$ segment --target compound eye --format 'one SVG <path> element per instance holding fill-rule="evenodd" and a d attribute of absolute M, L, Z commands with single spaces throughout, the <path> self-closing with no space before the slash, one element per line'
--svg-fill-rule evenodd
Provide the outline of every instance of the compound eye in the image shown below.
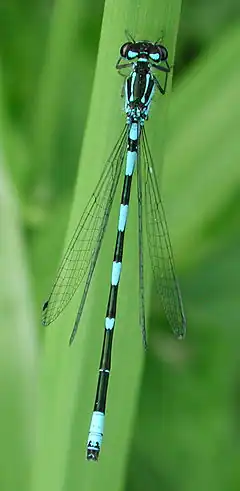
<path fill-rule="evenodd" d="M 120 53 L 121 57 L 126 58 L 127 58 L 127 54 L 131 46 L 131 43 L 127 42 L 128 43 L 123 44 L 120 49 Z"/>
<path fill-rule="evenodd" d="M 160 56 L 159 62 L 160 61 L 166 61 L 168 57 L 168 51 L 166 47 L 162 45 L 158 45 L 156 46 L 158 51 L 158 52 Z"/>
<path fill-rule="evenodd" d="M 121 47 L 120 52 L 121 57 L 125 58 L 130 60 L 136 57 L 138 54 L 135 49 L 135 45 L 132 43 L 128 43 L 130 42 L 126 43 Z"/>
<path fill-rule="evenodd" d="M 139 55 L 139 47 L 138 43 L 132 43 L 128 42 L 121 46 L 120 53 L 121 57 L 125 58 L 126 59 L 131 60 L 135 58 Z"/>

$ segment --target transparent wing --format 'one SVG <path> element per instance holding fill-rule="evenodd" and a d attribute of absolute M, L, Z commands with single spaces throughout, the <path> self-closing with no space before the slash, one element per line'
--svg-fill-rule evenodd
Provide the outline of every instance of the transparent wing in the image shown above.
<path fill-rule="evenodd" d="M 143 238 L 143 217 L 142 182 L 142 166 L 141 151 L 137 151 L 137 193 L 138 215 L 138 232 L 139 266 L 139 322 L 141 329 L 142 333 L 143 345 L 146 350 L 147 347 L 146 323 L 145 316 L 145 304 L 144 281 L 144 261 Z M 138 147 L 140 150 L 140 143 L 138 139 Z M 138 135 L 140 132 L 140 128 L 138 128 Z M 140 135 L 140 142 L 141 140 L 141 133 Z"/>
<path fill-rule="evenodd" d="M 93 194 L 90 199 L 81 217 L 77 227 L 69 244 L 59 268 L 55 282 L 49 297 L 43 306 L 42 323 L 47 325 L 54 321 L 64 309 L 71 299 L 82 281 L 89 270 L 93 273 L 98 256 L 111 209 L 115 193 L 119 179 L 126 150 L 127 132 L 127 127 L 126 125 L 108 160 Z"/>
<path fill-rule="evenodd" d="M 165 313 L 175 335 L 180 338 L 184 337 L 186 329 L 186 324 L 181 295 L 176 275 L 172 250 L 167 224 L 154 169 L 153 162 L 151 155 L 144 128 L 142 130 L 142 154 L 145 167 L 146 177 L 145 191 L 146 219 L 147 234 L 152 268 L 157 290 L 160 296 Z"/>

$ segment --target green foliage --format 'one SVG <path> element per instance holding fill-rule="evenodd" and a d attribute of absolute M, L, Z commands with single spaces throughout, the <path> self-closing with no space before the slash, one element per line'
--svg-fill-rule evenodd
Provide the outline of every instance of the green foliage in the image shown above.
<path fill-rule="evenodd" d="M 239 94 L 240 72 L 238 60 L 240 29 L 234 18 L 238 8 L 234 1 L 230 10 L 228 2 L 185 2 L 182 11 L 177 52 L 173 95 L 156 98 L 147 129 L 158 171 L 162 168 L 161 185 L 188 321 L 187 339 L 181 343 L 173 340 L 152 288 L 148 319 L 150 340 L 148 353 L 144 357 L 138 325 L 137 245 L 135 207 L 132 203 L 119 301 L 120 307 L 118 316 L 105 436 L 99 463 L 93 466 L 85 461 L 85 445 L 93 401 L 100 351 L 104 315 L 118 206 L 116 202 L 78 336 L 72 348 L 68 349 L 68 339 L 79 301 L 80 291 L 59 320 L 45 331 L 37 331 L 33 318 L 39 319 L 40 306 L 51 285 L 61 253 L 82 137 L 85 132 L 73 207 L 67 234 L 69 238 L 124 121 L 120 94 L 122 81 L 114 71 L 118 47 L 124 40 L 125 27 L 137 38 L 157 39 L 163 28 L 170 58 L 173 62 L 181 2 L 152 0 L 137 2 L 108 0 L 103 19 L 96 69 L 95 63 L 103 5 L 97 0 L 92 3 L 60 0 L 53 7 L 45 2 L 25 2 L 20 10 L 16 1 L 1 7 L 8 29 L 0 29 L 3 74 L 1 103 L 0 255 L 1 285 L 0 315 L 2 328 L 1 379 L 2 396 L 1 415 L 1 454 L 0 489 L 5 491 L 99 489 L 178 490 L 238 490 L 240 482 L 238 467 L 239 453 L 239 322 L 240 261 L 239 208 Z"/>
<path fill-rule="evenodd" d="M 1 339 L 0 346 L 0 373 L 1 407 L 0 429 L 1 439 L 1 455 L 0 490 L 29 489 L 30 476 L 36 423 L 36 388 L 38 353 L 36 339 L 36 328 L 33 317 L 33 300 L 30 294 L 29 279 L 18 207 L 18 200 L 14 189 L 10 182 L 5 166 L 5 158 L 3 146 L 1 148 L 0 171 L 0 272 L 1 279 L 0 298 Z M 4 123 L 3 111 L 1 106 L 1 130 Z"/>

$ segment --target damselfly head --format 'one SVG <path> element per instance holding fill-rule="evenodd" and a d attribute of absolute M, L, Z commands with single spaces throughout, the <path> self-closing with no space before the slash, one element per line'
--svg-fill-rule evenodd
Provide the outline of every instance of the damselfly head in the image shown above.
<path fill-rule="evenodd" d="M 158 44 L 151 43 L 150 41 L 144 40 L 146 41 L 134 42 L 128 42 L 122 45 L 120 49 L 120 53 L 121 57 L 131 61 L 135 58 L 139 58 L 149 60 L 158 63 L 162 62 L 167 60 L 168 56 L 168 52 L 166 47 L 162 45 Z"/>

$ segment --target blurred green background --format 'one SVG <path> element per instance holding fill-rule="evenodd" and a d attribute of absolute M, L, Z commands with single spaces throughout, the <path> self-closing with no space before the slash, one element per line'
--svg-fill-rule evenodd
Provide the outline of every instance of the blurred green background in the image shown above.
<path fill-rule="evenodd" d="M 172 93 L 170 98 L 161 186 L 173 244 L 188 324 L 187 338 L 179 344 L 171 335 L 152 288 L 149 315 L 149 349 L 144 359 L 144 367 L 138 400 L 120 480 L 114 483 L 114 468 L 108 467 L 109 480 L 103 489 L 186 491 L 234 491 L 240 488 L 240 354 L 239 302 L 240 282 L 240 98 L 239 94 L 240 80 L 239 47 L 240 43 L 240 3 L 236 0 L 183 0 L 176 50 Z M 59 390 L 63 379 L 55 380 L 49 367 L 52 358 L 60 372 L 73 355 L 61 358 L 61 348 L 49 344 L 39 320 L 42 303 L 52 283 L 61 254 L 72 201 L 80 152 L 88 114 L 104 6 L 104 1 L 81 2 L 62 0 L 54 3 L 47 0 L 28 1 L 2 0 L 0 7 L 0 268 L 2 279 L 0 283 L 1 354 L 0 491 L 56 490 L 95 489 L 95 484 L 76 470 L 81 457 L 73 451 L 80 446 L 77 420 L 66 413 L 61 421 L 68 419 L 72 441 L 63 438 L 64 450 L 58 460 L 53 458 L 59 443 L 55 440 L 44 446 L 44 436 L 48 431 L 43 423 L 50 407 L 45 402 Z M 57 435 L 65 430 L 58 423 L 54 408 L 50 408 Z M 114 448 L 108 450 L 118 459 L 117 441 Z M 71 326 L 67 328 L 61 343 L 66 342 Z"/>

